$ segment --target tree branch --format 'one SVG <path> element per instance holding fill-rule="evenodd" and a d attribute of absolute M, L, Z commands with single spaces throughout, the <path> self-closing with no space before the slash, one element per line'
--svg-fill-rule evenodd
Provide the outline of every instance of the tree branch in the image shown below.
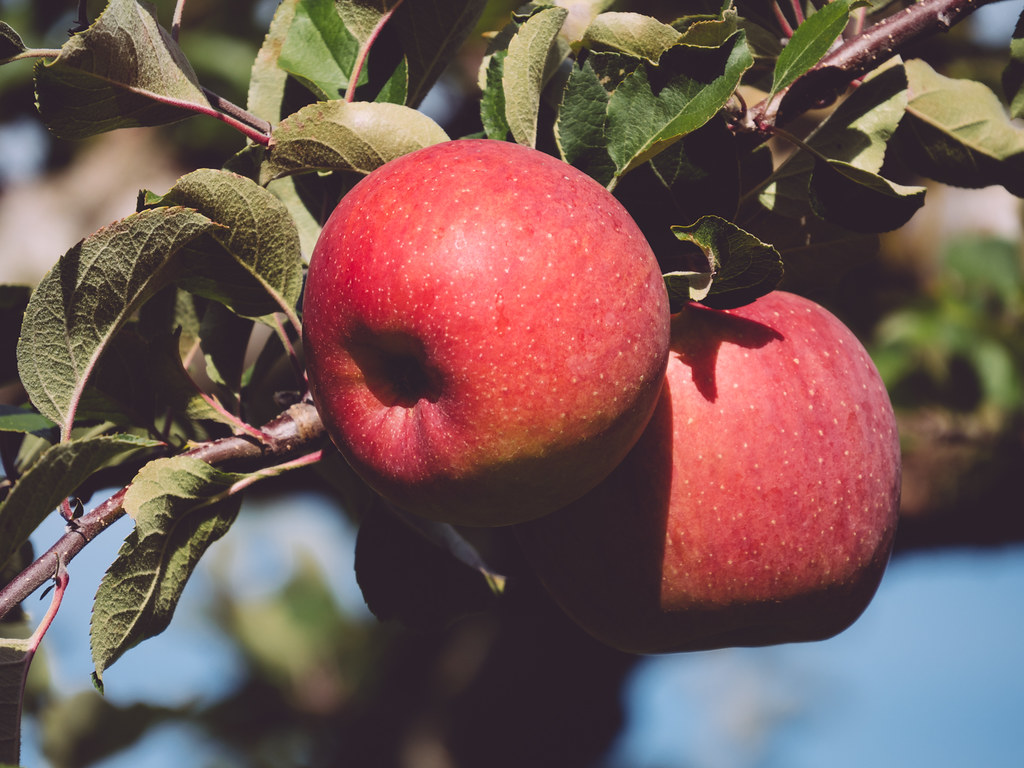
<path fill-rule="evenodd" d="M 245 436 L 233 436 L 199 444 L 184 453 L 213 465 L 228 464 L 242 468 L 259 468 L 278 464 L 283 460 L 314 451 L 324 443 L 326 434 L 318 413 L 312 403 L 304 402 L 293 405 L 261 428 L 268 438 L 261 443 Z M 67 564 L 93 539 L 105 530 L 124 514 L 123 505 L 126 486 L 73 523 L 59 540 L 0 591 L 0 619 L 53 577 L 62 564 Z"/>
<path fill-rule="evenodd" d="M 769 135 L 773 126 L 782 125 L 809 110 L 830 105 L 855 81 L 921 38 L 946 31 L 982 6 L 998 0 L 921 0 L 916 3 L 884 19 L 843 43 L 789 87 L 770 100 L 764 100 L 750 109 L 737 127 L 741 132 L 757 134 L 764 139 Z"/>

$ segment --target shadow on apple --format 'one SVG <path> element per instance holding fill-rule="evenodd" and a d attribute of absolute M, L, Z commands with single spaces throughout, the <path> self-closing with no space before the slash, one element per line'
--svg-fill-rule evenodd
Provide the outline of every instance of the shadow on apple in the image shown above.
<path fill-rule="evenodd" d="M 551 515 L 517 527 L 518 538 L 534 571 L 558 604 L 587 631 L 610 646 L 633 653 L 659 653 L 825 639 L 842 631 L 862 613 L 874 594 L 890 555 L 899 504 L 900 456 L 894 416 L 884 386 L 861 344 L 837 319 L 816 304 L 792 294 L 776 292 L 745 307 L 722 312 L 691 304 L 673 318 L 671 352 L 665 386 L 649 426 L 625 460 L 602 484 L 579 501 Z"/>

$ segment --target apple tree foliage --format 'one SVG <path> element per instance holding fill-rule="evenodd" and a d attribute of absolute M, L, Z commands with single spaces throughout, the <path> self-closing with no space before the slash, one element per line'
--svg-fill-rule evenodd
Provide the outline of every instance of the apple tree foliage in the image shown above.
<path fill-rule="evenodd" d="M 231 104 L 204 85 L 182 49 L 181 1 L 170 16 L 139 0 L 110 0 L 101 13 L 80 23 L 58 50 L 32 48 L 12 25 L 0 20 L 0 64 L 14 69 L 33 59 L 37 117 L 54 136 L 73 141 L 122 128 L 216 119 L 238 130 L 238 151 L 214 167 L 195 168 L 166 190 L 143 190 L 135 212 L 70 246 L 36 287 L 0 286 L 5 381 L 19 379 L 25 398 L 0 407 L 0 615 L 14 611 L 34 590 L 54 579 L 51 614 L 59 605 L 75 554 L 123 513 L 135 524 L 95 595 L 91 639 L 96 681 L 125 651 L 165 629 L 197 560 L 232 526 L 247 487 L 286 472 L 319 472 L 333 483 L 348 509 L 362 518 L 356 553 L 357 577 L 373 612 L 417 626 L 435 626 L 495 599 L 505 584 L 455 528 L 389 514 L 332 452 L 306 392 L 299 344 L 304 265 L 326 215 L 357 180 L 385 162 L 418 148 L 455 138 L 418 107 L 460 53 L 480 39 L 475 135 L 538 147 L 583 170 L 621 197 L 658 253 L 672 301 L 731 307 L 745 304 L 806 270 L 825 269 L 876 247 L 878 234 L 902 227 L 924 203 L 924 180 L 964 187 L 1000 186 L 1024 196 L 1024 131 L 1011 120 L 1024 114 L 1024 20 L 1013 37 L 1000 84 L 953 77 L 907 51 L 950 30 L 986 0 L 924 0 L 920 2 L 697 0 L 677 4 L 682 16 L 666 19 L 613 8 L 608 0 L 525 4 L 492 29 L 481 28 L 484 0 L 282 0 L 252 64 L 246 105 Z M 48 621 L 29 639 L 0 640 L 0 763 L 17 763 L 21 704 L 26 671 Z M 67 519 L 68 532 L 44 554 L 32 553 L 28 536 L 55 510 Z M 124 488 L 82 516 L 79 500 L 98 488 L 101 474 Z M 905 347 L 925 343 L 903 325 Z"/>

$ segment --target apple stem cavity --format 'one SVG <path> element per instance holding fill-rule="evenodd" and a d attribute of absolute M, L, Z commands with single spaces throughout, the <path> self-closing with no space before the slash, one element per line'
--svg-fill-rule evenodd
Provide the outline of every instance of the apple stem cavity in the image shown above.
<path fill-rule="evenodd" d="M 361 373 L 367 387 L 385 407 L 412 408 L 422 401 L 437 402 L 441 392 L 441 377 L 438 371 L 429 365 L 422 342 L 405 333 L 399 332 L 376 333 L 368 331 L 355 335 L 355 339 L 349 346 L 348 351 Z"/>

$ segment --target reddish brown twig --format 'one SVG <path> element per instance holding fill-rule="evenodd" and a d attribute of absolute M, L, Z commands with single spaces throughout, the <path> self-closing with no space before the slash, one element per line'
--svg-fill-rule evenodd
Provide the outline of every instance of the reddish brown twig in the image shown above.
<path fill-rule="evenodd" d="M 239 468 L 258 469 L 278 464 L 283 460 L 317 450 L 325 441 L 325 432 L 318 413 L 312 403 L 297 403 L 260 429 L 269 439 L 264 443 L 244 436 L 234 436 L 199 444 L 185 454 L 212 464 L 230 464 Z M 127 488 L 123 488 L 73 523 L 60 539 L 0 591 L 0 619 L 55 575 L 62 566 L 69 562 L 92 540 L 124 514 L 123 503 Z"/>

